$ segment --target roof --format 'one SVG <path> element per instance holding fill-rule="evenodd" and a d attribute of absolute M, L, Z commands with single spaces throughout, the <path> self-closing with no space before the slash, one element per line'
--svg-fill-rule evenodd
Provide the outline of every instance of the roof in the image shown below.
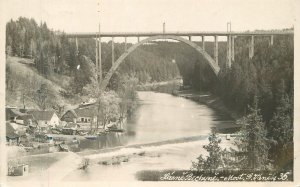
<path fill-rule="evenodd" d="M 9 139 L 14 139 L 19 137 L 19 135 L 15 133 L 15 130 L 9 122 L 6 122 L 6 137 L 11 138 Z"/>
<path fill-rule="evenodd" d="M 93 117 L 97 115 L 97 110 L 94 108 L 78 108 L 74 110 L 74 111 L 78 117 Z"/>
<path fill-rule="evenodd" d="M 73 110 L 70 110 L 66 112 L 69 112 L 74 115 L 74 117 L 78 118 L 76 117 L 78 117 L 75 111 Z"/>
<path fill-rule="evenodd" d="M 34 119 L 33 115 L 31 114 L 25 114 L 23 115 L 19 116 L 15 119 L 25 120 L 32 119 Z"/>
<path fill-rule="evenodd" d="M 51 119 L 55 113 L 55 111 L 29 111 L 28 113 L 33 115 L 34 118 L 39 121 L 41 120 L 44 121 L 50 121 Z"/>
<path fill-rule="evenodd" d="M 14 108 L 6 108 L 6 118 L 8 118 L 20 116 L 25 115 L 25 113 L 20 112 L 18 109 Z"/>
<path fill-rule="evenodd" d="M 70 128 L 71 129 L 73 129 L 78 127 L 81 126 L 75 123 L 68 123 L 67 126 L 66 124 L 64 128 L 66 129 Z"/>

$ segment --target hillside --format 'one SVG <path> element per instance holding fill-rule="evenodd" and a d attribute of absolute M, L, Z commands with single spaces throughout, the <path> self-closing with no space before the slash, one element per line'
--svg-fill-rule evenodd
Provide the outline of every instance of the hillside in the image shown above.
<path fill-rule="evenodd" d="M 60 95 L 60 91 L 65 91 L 65 87 L 70 79 L 71 78 L 67 76 L 57 75 L 53 75 L 47 79 L 39 74 L 34 66 L 33 60 L 29 59 L 8 56 L 6 60 L 6 105 L 10 106 L 14 106 L 18 107 L 23 108 L 23 93 L 24 95 L 24 103 L 26 108 L 32 108 L 39 109 L 37 98 L 37 90 L 39 90 L 42 84 L 45 84 L 47 88 L 48 94 L 46 101 L 50 105 L 56 105 L 69 107 L 75 103 L 74 100 L 65 98 Z"/>

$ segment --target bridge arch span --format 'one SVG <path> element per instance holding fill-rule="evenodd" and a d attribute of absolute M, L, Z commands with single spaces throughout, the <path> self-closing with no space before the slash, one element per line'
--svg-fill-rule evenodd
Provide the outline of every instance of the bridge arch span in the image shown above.
<path fill-rule="evenodd" d="M 182 37 L 173 35 L 159 35 L 157 36 L 153 36 L 140 41 L 132 46 L 128 49 L 116 60 L 111 68 L 102 81 L 100 85 L 100 90 L 105 90 L 113 74 L 117 69 L 122 62 L 124 62 L 125 58 L 135 50 L 135 49 L 144 44 L 151 41 L 161 39 L 170 39 L 182 42 L 192 47 L 193 48 L 202 55 L 203 55 L 209 65 L 212 69 L 216 76 L 217 75 L 219 74 L 220 68 L 219 66 L 209 54 L 199 46 L 193 42 Z"/>

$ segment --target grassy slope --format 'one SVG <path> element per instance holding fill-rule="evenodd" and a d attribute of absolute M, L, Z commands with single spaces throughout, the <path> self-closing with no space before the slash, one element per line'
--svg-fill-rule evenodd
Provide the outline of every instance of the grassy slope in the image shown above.
<path fill-rule="evenodd" d="M 48 79 L 38 74 L 37 70 L 35 68 L 32 60 L 28 59 L 21 58 L 15 57 L 10 57 L 8 56 L 6 60 L 6 64 L 11 70 L 12 74 L 11 78 L 14 85 L 14 90 L 12 91 L 6 89 L 6 105 L 12 106 L 23 107 L 23 100 L 22 93 L 25 93 L 25 104 L 26 108 L 34 108 L 38 109 L 38 106 L 34 100 L 34 96 L 35 92 L 39 89 L 41 84 L 46 84 L 48 89 L 51 94 L 49 94 L 49 100 L 54 101 L 59 104 L 69 106 L 72 104 L 72 101 L 64 99 L 59 93 L 60 90 L 63 90 L 70 78 L 66 76 L 57 75 L 53 76 Z"/>

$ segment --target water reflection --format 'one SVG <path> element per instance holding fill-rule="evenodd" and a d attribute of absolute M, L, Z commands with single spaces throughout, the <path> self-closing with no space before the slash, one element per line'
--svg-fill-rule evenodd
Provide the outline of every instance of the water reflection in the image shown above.
<path fill-rule="evenodd" d="M 132 117 L 127 122 L 125 126 L 125 133 L 117 133 L 113 132 L 102 135 L 99 137 L 99 141 L 87 140 L 81 141 L 79 147 L 87 149 L 99 149 L 124 145 L 140 144 L 147 143 L 156 142 L 204 134 L 209 134 L 212 127 L 217 127 L 220 129 L 231 125 L 233 121 L 222 121 L 222 119 L 228 120 L 228 117 L 217 113 L 206 106 L 184 98 L 174 96 L 170 94 L 145 91 L 138 92 L 139 102 L 139 106 Z"/>

